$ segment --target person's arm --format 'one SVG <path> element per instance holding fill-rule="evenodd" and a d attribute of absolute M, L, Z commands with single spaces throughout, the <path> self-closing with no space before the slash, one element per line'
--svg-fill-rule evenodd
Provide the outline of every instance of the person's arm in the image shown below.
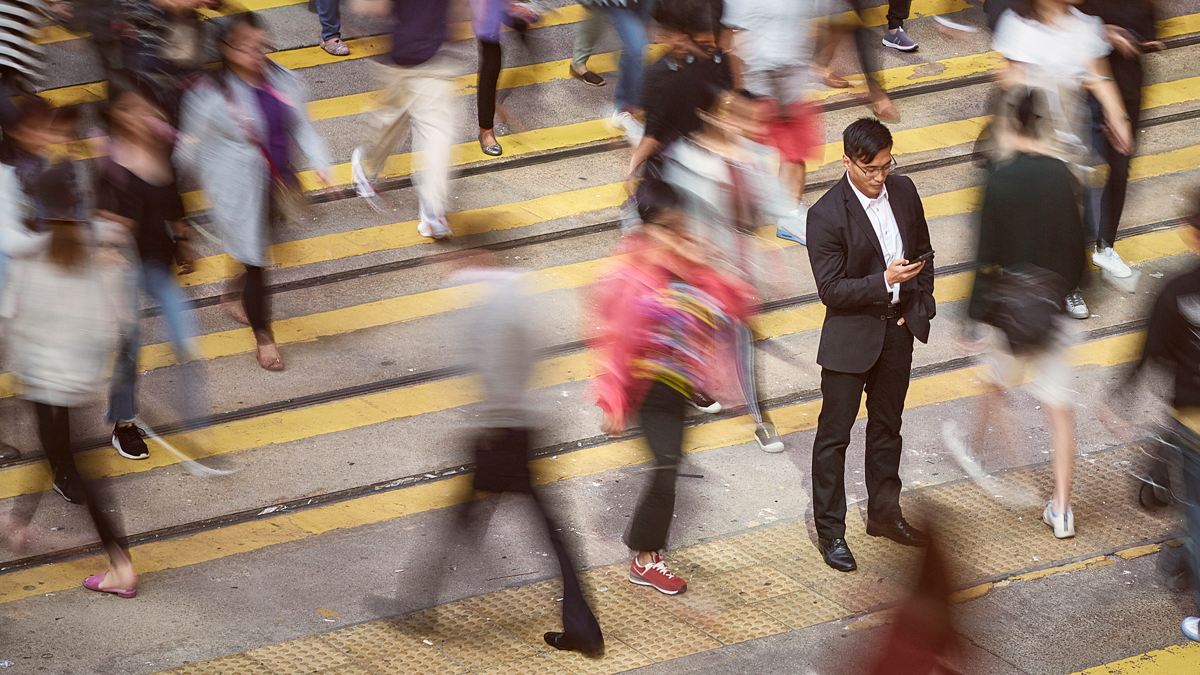
<path fill-rule="evenodd" d="M 819 296 L 823 304 L 833 309 L 852 309 L 879 303 L 888 303 L 891 297 L 884 271 L 861 278 L 848 278 L 845 272 L 847 255 L 843 241 L 837 236 L 836 223 L 824 213 L 815 208 L 808 214 L 808 253 Z"/>
<path fill-rule="evenodd" d="M 643 163 L 657 152 L 662 147 L 660 142 L 646 133 L 642 138 L 635 150 L 631 158 L 626 178 L 627 181 L 635 179 L 637 170 Z"/>
<path fill-rule="evenodd" d="M 909 250 L 905 252 L 907 258 L 911 259 L 932 250 L 928 226 L 924 213 L 922 201 L 915 185 L 911 179 L 906 176 L 900 176 L 908 185 L 908 189 L 915 204 L 915 221 L 908 224 L 909 242 Z M 933 261 L 927 261 L 915 276 L 913 283 L 924 296 L 923 301 L 927 318 L 932 319 L 936 313 L 935 303 L 933 298 L 934 286 L 934 266 Z"/>
<path fill-rule="evenodd" d="M 1084 88 L 1099 101 L 1104 111 L 1106 131 L 1114 148 L 1123 155 L 1129 155 L 1133 146 L 1131 121 L 1123 103 L 1119 90 L 1112 78 L 1110 67 L 1106 58 L 1093 59 L 1090 70 L 1092 76 L 1084 81 Z"/>
<path fill-rule="evenodd" d="M 290 133 L 303 153 L 322 187 L 328 187 L 331 183 L 329 154 L 325 141 L 317 132 L 308 115 L 306 103 L 309 99 L 307 89 L 301 79 L 290 71 L 278 65 L 284 76 L 283 80 L 287 83 L 289 98 L 300 104 L 293 108 L 294 114 L 288 116 L 290 120 Z"/>

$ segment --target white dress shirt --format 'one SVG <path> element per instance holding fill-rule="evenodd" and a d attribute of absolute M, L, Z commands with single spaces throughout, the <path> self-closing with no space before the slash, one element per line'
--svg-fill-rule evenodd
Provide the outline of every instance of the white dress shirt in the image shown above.
<path fill-rule="evenodd" d="M 873 199 L 866 196 L 854 186 L 853 182 L 848 181 L 864 210 L 876 234 L 882 249 L 885 267 L 897 259 L 904 258 L 904 248 L 897 222 L 890 204 L 886 184 L 882 189 L 880 195 Z M 900 284 L 887 284 L 885 274 L 885 283 L 891 295 L 891 303 L 899 303 Z"/>

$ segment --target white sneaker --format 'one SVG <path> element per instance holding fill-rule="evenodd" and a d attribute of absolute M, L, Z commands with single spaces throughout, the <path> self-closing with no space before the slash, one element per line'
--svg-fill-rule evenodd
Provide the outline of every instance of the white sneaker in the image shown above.
<path fill-rule="evenodd" d="M 1082 320 L 1090 317 L 1090 313 L 1080 291 L 1076 290 L 1068 294 L 1066 298 L 1066 305 L 1067 313 L 1073 318 Z"/>
<path fill-rule="evenodd" d="M 777 225 L 777 237 L 795 242 L 801 245 L 806 245 L 806 240 L 807 218 L 808 208 L 805 204 L 801 203 L 798 208 L 789 212 L 786 218 L 782 219 Z"/>
<path fill-rule="evenodd" d="M 1112 247 L 1096 248 L 1092 255 L 1092 261 L 1095 265 L 1114 277 L 1121 278 L 1129 278 L 1132 274 L 1132 270 L 1120 257 Z"/>
<path fill-rule="evenodd" d="M 357 196 L 363 198 L 377 213 L 384 213 L 382 201 L 370 180 L 366 176 L 362 163 L 362 148 L 355 148 L 352 153 L 351 161 L 352 179 Z"/>
<path fill-rule="evenodd" d="M 1183 634 L 1189 639 L 1193 641 L 1200 642 L 1200 617 L 1186 617 L 1183 621 L 1181 626 Z"/>
<path fill-rule="evenodd" d="M 624 131 L 630 144 L 635 146 L 639 144 L 644 134 L 644 126 L 630 113 L 624 110 L 619 109 L 615 110 L 610 121 L 613 127 Z"/>
<path fill-rule="evenodd" d="M 424 237 L 440 240 L 448 238 L 452 235 L 452 231 L 444 215 L 439 215 L 431 219 L 422 214 L 417 228 L 420 235 Z"/>
<path fill-rule="evenodd" d="M 1046 505 L 1043 514 L 1043 521 L 1049 526 L 1053 528 L 1055 537 L 1061 539 L 1069 538 L 1075 535 L 1073 519 L 1073 513 L 1068 505 L 1065 514 L 1055 514 L 1052 510 L 1052 502 Z"/>

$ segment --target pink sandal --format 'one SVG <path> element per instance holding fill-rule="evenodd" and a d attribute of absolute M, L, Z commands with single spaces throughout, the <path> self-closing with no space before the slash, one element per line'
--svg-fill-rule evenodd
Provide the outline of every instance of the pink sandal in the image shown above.
<path fill-rule="evenodd" d="M 99 574 L 91 575 L 84 580 L 83 585 L 86 589 L 94 591 L 114 594 L 122 598 L 132 598 L 136 597 L 137 591 L 136 587 L 124 590 L 114 589 L 101 589 L 100 585 L 106 577 L 107 572 Z"/>

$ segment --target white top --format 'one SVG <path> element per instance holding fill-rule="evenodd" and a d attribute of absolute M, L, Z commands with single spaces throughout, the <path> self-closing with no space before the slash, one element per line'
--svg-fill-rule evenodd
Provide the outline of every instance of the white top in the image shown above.
<path fill-rule="evenodd" d="M 848 181 L 862 206 L 876 234 L 882 249 L 885 267 L 895 260 L 904 258 L 904 248 L 898 225 L 891 207 L 886 185 L 882 189 L 878 197 L 872 199 L 863 194 L 852 182 Z M 892 304 L 899 303 L 900 284 L 887 284 L 885 274 L 885 283 L 892 296 Z"/>
<path fill-rule="evenodd" d="M 1078 119 L 1082 84 L 1090 76 L 1093 62 L 1108 55 L 1112 48 L 1104 38 L 1104 24 L 1100 18 L 1083 14 L 1073 6 L 1052 25 L 1021 17 L 1010 9 L 1003 13 L 996 26 L 992 47 L 1007 59 L 1024 65 L 1027 86 L 1043 89 L 1046 93 L 1051 115 L 1059 124 L 1059 129 L 1068 129 L 1078 137 Z M 1078 138 L 1068 138 L 1067 142 L 1082 143 Z"/>

